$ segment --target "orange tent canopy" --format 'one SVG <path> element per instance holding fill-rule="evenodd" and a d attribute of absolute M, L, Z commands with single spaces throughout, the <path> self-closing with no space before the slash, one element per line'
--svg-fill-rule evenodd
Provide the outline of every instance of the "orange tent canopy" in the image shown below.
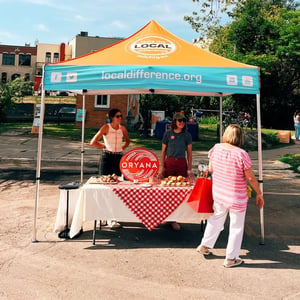
<path fill-rule="evenodd" d="M 113 45 L 86 55 L 69 60 L 57 64 L 64 65 L 150 65 L 191 66 L 213 67 L 258 68 L 253 66 L 248 65 L 231 60 L 199 48 L 188 42 L 174 35 L 157 23 L 156 21 L 152 20 L 140 30 L 128 38 Z"/>
<path fill-rule="evenodd" d="M 117 43 L 103 49 L 69 60 L 45 66 L 44 86 L 46 90 L 86 90 L 90 93 L 97 94 L 149 93 L 150 89 L 162 94 L 216 95 L 226 95 L 236 93 L 257 94 L 259 90 L 259 71 L 257 67 L 230 60 L 197 47 L 179 38 L 152 20 L 147 25 L 131 36 Z"/>

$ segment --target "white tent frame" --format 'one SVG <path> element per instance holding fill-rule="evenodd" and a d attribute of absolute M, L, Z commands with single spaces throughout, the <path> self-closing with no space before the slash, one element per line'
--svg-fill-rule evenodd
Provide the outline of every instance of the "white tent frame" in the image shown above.
<path fill-rule="evenodd" d="M 33 237 L 32 241 L 37 243 L 37 227 L 38 209 L 40 189 L 41 158 L 42 150 L 43 128 L 44 121 L 45 103 L 44 74 L 45 68 L 45 64 L 43 67 L 42 85 L 41 104 L 40 121 L 38 143 L 37 155 L 36 178 L 36 190 L 35 203 L 34 216 L 33 233 Z M 261 117 L 260 98 L 260 94 L 256 94 L 257 121 L 258 143 L 258 157 L 259 177 L 258 181 L 260 186 L 261 191 L 263 192 L 263 183 L 262 160 L 262 151 L 261 128 Z M 83 168 L 84 146 L 84 136 L 85 118 L 85 114 L 83 113 L 82 126 L 81 149 L 81 183 L 83 183 Z M 260 244 L 264 245 L 264 212 L 262 207 L 260 210 L 260 221 L 261 229 Z M 223 96 L 221 93 L 217 93 L 220 99 L 219 103 L 220 109 L 220 141 L 222 136 L 222 106 Z M 83 111 L 84 113 L 85 107 L 85 96 L 87 92 L 86 90 L 82 90 L 83 98 Z M 191 95 L 199 95 L 199 92 L 193 92 L 191 91 L 186 94 Z M 103 94 L 103 91 L 97 91 L 97 94 Z"/>

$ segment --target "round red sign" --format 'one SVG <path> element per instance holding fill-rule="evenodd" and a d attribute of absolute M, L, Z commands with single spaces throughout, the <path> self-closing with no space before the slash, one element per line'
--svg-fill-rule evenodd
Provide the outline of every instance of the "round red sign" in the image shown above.
<path fill-rule="evenodd" d="M 159 161 L 156 155 L 152 151 L 145 149 L 141 148 L 137 148 L 129 151 L 124 154 L 120 162 L 120 169 L 125 178 L 132 181 L 147 182 L 149 178 L 156 175 L 159 169 Z"/>

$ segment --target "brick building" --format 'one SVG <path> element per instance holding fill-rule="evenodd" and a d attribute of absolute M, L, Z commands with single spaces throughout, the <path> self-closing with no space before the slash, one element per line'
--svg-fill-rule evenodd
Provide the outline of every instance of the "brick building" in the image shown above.
<path fill-rule="evenodd" d="M 138 121 L 139 105 L 139 95 L 86 95 L 85 100 L 86 117 L 85 124 L 85 128 L 100 128 L 106 121 L 108 111 L 113 108 L 117 108 L 121 110 L 123 116 L 122 123 L 126 125 L 130 129 L 131 125 Z M 110 37 L 89 36 L 87 32 L 81 32 L 77 35 L 68 43 L 72 49 L 72 58 L 87 54 L 106 47 L 121 41 L 124 38 Z M 77 95 L 76 106 L 77 111 L 82 109 L 82 95 Z M 75 126 L 80 127 L 82 123 L 77 121 Z"/>
<path fill-rule="evenodd" d="M 2 82 L 7 82 L 21 76 L 27 80 L 35 82 L 34 88 L 35 92 L 39 90 L 42 74 L 42 68 L 45 63 L 52 63 L 66 60 L 90 53 L 109 46 L 123 40 L 123 38 L 109 37 L 89 36 L 87 32 L 80 32 L 67 44 L 55 44 L 37 43 L 35 47 L 25 46 L 20 46 L 0 45 L 0 74 Z M 88 128 L 98 128 L 105 123 L 108 111 L 112 108 L 119 108 L 123 115 L 123 123 L 130 127 L 134 123 L 138 120 L 139 108 L 139 95 L 94 95 L 92 96 L 86 96 L 86 122 L 85 126 Z M 82 95 L 78 95 L 76 102 L 76 111 L 82 109 Z M 81 126 L 81 122 L 76 122 L 76 127 Z"/>
<path fill-rule="evenodd" d="M 0 70 L 1 82 L 5 83 L 19 77 L 23 77 L 27 81 L 34 81 L 34 77 L 36 64 L 37 52 L 37 47 L 31 47 L 28 45 L 23 46 L 5 45 L 0 45 Z"/>
<path fill-rule="evenodd" d="M 85 122 L 85 128 L 100 128 L 106 122 L 108 111 L 113 108 L 119 108 L 123 116 L 122 123 L 125 124 L 130 131 L 132 125 L 138 121 L 139 109 L 139 103 L 140 95 L 86 95 L 85 100 L 86 117 Z M 83 97 L 82 95 L 77 95 L 76 103 L 76 107 L 77 111 L 82 109 Z M 76 127 L 81 127 L 81 122 L 76 120 Z"/>

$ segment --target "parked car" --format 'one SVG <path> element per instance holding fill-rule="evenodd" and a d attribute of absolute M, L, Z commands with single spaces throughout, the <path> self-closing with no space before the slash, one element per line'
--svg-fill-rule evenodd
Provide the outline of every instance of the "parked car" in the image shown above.
<path fill-rule="evenodd" d="M 59 96 L 69 96 L 69 93 L 66 91 L 57 91 L 56 95 Z"/>
<path fill-rule="evenodd" d="M 64 106 L 60 108 L 58 112 L 58 119 L 59 121 L 70 122 L 75 122 L 76 116 L 76 107 L 68 106 Z"/>

